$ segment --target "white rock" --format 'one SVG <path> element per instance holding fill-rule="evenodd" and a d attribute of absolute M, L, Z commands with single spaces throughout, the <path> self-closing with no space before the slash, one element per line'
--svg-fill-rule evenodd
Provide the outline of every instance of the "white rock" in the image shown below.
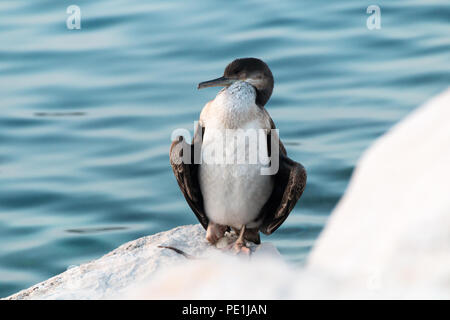
<path fill-rule="evenodd" d="M 379 139 L 374 144 L 362 157 L 353 175 L 347 191 L 333 212 L 309 259 L 308 268 L 316 270 L 325 270 L 338 279 L 345 279 L 346 283 L 362 290 L 378 291 L 382 294 L 396 293 L 402 295 L 427 297 L 444 293 L 448 298 L 450 290 L 450 89 L 418 109 Z M 433 293 L 426 289 L 433 288 Z"/>
<path fill-rule="evenodd" d="M 208 259 L 214 261 L 231 259 L 231 255 L 223 253 L 206 242 L 204 229 L 199 224 L 179 227 L 174 229 L 138 239 L 125 244 L 99 259 L 79 266 L 73 266 L 63 273 L 11 296 L 7 299 L 119 299 L 134 296 L 134 290 L 137 285 L 150 280 L 157 274 L 167 268 L 177 267 L 180 263 L 183 268 L 193 261 L 169 249 L 162 248 L 158 246 L 171 246 L 181 250 L 195 257 L 200 261 Z M 257 258 L 263 256 L 279 256 L 278 251 L 268 243 L 253 248 L 255 252 L 252 258 Z M 186 277 L 184 271 L 181 276 Z"/>

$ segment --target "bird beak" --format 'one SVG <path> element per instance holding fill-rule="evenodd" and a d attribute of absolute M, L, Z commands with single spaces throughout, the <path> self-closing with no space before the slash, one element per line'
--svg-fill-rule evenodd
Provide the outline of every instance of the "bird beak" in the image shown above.
<path fill-rule="evenodd" d="M 238 80 L 225 77 L 222 76 L 222 77 L 212 80 L 199 83 L 198 85 L 198 89 L 201 89 L 209 87 L 226 86 L 228 86 Z"/>

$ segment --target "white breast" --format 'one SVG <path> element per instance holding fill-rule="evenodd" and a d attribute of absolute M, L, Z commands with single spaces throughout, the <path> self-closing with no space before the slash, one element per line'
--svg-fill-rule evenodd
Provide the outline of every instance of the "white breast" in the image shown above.
<path fill-rule="evenodd" d="M 261 109 L 255 103 L 255 92 L 252 86 L 244 82 L 239 82 L 221 91 L 215 99 L 209 104 L 207 113 L 202 111 L 201 122 L 205 129 L 202 150 L 203 162 L 200 167 L 199 174 L 200 187 L 202 191 L 206 213 L 210 220 L 220 224 L 240 228 L 244 225 L 255 228 L 260 222 L 255 221 L 261 209 L 268 199 L 273 189 L 273 176 L 261 175 L 261 168 L 265 166 L 260 163 L 258 158 L 255 163 L 249 151 L 256 151 L 267 156 L 267 143 L 265 139 L 242 139 L 232 140 L 228 138 L 235 133 L 237 129 L 263 130 L 268 128 L 264 120 Z M 246 151 L 242 158 L 242 150 Z M 238 153 L 240 157 L 234 158 Z M 250 131 L 245 131 L 250 135 Z M 234 160 L 231 164 L 230 159 Z"/>

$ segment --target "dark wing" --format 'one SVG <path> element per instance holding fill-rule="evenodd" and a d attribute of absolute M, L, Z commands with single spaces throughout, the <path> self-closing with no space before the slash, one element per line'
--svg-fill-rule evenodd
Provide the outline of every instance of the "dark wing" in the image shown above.
<path fill-rule="evenodd" d="M 260 231 L 267 235 L 272 233 L 285 221 L 304 191 L 306 184 L 307 176 L 305 168 L 301 164 L 294 161 L 287 156 L 286 150 L 279 137 L 273 137 L 279 141 L 279 169 L 274 178 L 274 189 L 269 199 L 262 209 L 260 215 L 263 219 L 260 227 Z M 271 155 L 271 132 L 267 136 L 269 155 Z M 276 129 L 274 123 L 267 112 L 266 113 L 270 120 L 272 129 Z"/>
<path fill-rule="evenodd" d="M 195 143 L 200 144 L 204 133 L 204 128 L 199 125 L 193 139 L 192 144 L 187 144 L 183 137 L 179 137 L 178 140 L 173 141 L 170 150 L 170 162 L 178 184 L 186 200 L 198 219 L 202 226 L 206 229 L 208 225 L 208 219 L 205 213 L 201 191 L 198 179 L 199 162 L 193 159 L 197 157 L 194 152 L 201 150 L 200 146 L 194 147 Z M 184 154 L 185 150 L 188 154 Z"/>

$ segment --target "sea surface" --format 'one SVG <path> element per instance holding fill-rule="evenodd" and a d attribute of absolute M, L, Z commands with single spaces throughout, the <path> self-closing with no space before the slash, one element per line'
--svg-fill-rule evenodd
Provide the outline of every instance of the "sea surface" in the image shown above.
<path fill-rule="evenodd" d="M 273 96 L 266 107 L 276 123 L 290 156 L 304 165 L 308 172 L 308 185 L 302 198 L 288 219 L 276 233 L 262 240 L 274 243 L 288 261 L 295 265 L 302 265 L 335 205 L 343 194 L 359 157 L 373 141 L 424 101 L 443 90 L 450 84 L 450 5 L 448 0 L 410 1 L 255 1 L 194 1 L 18 0 L 1 0 L 0 5 L 0 297 L 4 297 L 80 264 L 99 257 L 127 241 L 182 225 L 198 223 L 179 190 L 169 164 L 168 154 L 172 130 L 180 128 L 192 129 L 204 104 L 216 95 L 217 87 L 198 91 L 195 86 L 200 82 L 221 76 L 226 65 L 237 57 L 259 57 L 269 64 L 276 81 Z M 373 4 L 381 7 L 381 29 L 369 30 L 366 24 L 368 6 Z M 66 24 L 70 4 L 81 8 L 81 29 L 68 30 Z"/>

